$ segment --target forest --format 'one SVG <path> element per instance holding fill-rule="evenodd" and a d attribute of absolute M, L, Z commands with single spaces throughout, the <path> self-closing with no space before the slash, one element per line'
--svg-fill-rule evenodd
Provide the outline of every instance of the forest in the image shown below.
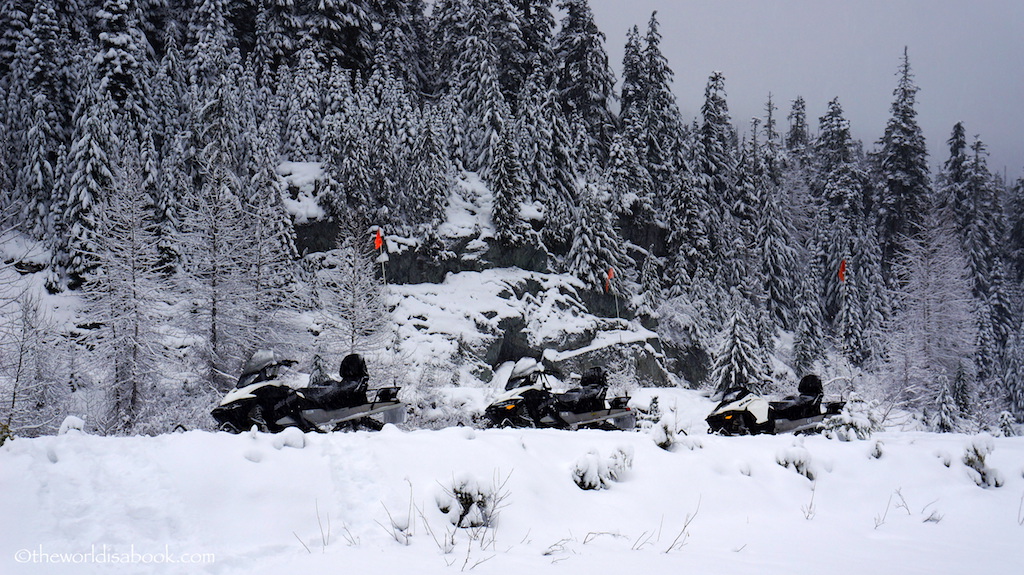
<path fill-rule="evenodd" d="M 628 30 L 618 79 L 586 0 L 8 0 L 0 8 L 0 208 L 5 260 L 0 271 L 0 435 L 53 433 L 66 413 L 83 412 L 100 433 L 129 434 L 212 427 L 208 412 L 254 350 L 271 345 L 326 358 L 356 350 L 373 356 L 379 372 L 402 361 L 389 315 L 396 305 L 395 286 L 422 281 L 424 274 L 383 271 L 373 237 L 412 246 L 417 268 L 438 283 L 447 273 L 505 267 L 575 278 L 584 299 L 655 332 L 680 357 L 666 363 L 679 385 L 721 391 L 738 382 L 773 392 L 773 382 L 811 372 L 857 373 L 867 398 L 914 411 L 925 428 L 948 432 L 994 428 L 1000 420 L 1024 422 L 1024 179 L 1009 183 L 987 166 L 986 144 L 958 122 L 940 150 L 928 150 L 916 117 L 912 46 L 893 57 L 893 99 L 884 133 L 872 142 L 856 141 L 837 97 L 820 119 L 808 118 L 803 98 L 781 103 L 766 93 L 763 116 L 740 125 L 729 114 L 725 74 L 710 70 L 698 118 L 681 116 L 656 12 Z M 454 197 L 478 180 L 493 198 L 479 258 L 459 257 L 467 246 L 442 232 Z M 318 174 L 304 191 L 288 183 L 286 167 L 312 169 Z M 296 214 L 304 194 L 316 204 L 311 216 Z"/>

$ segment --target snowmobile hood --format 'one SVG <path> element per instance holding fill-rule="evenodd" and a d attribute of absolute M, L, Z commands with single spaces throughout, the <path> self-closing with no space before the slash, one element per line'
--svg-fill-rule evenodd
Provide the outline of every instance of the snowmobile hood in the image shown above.
<path fill-rule="evenodd" d="M 239 388 L 233 389 L 224 396 L 220 403 L 221 407 L 241 400 L 255 398 L 254 392 L 259 389 L 266 386 L 284 387 L 288 387 L 283 381 L 276 379 L 272 380 L 265 380 Z"/>

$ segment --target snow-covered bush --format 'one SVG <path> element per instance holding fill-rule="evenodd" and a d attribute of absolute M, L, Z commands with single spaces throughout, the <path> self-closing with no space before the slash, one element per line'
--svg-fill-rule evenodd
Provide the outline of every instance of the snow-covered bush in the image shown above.
<path fill-rule="evenodd" d="M 1015 425 L 1015 421 L 1011 413 L 1007 411 L 1002 411 L 999 416 L 998 426 L 1000 433 L 1003 437 L 1014 437 L 1018 435 Z"/>
<path fill-rule="evenodd" d="M 865 401 L 854 393 L 849 398 L 840 414 L 826 419 L 823 423 L 823 435 L 829 438 L 844 441 L 850 441 L 855 439 L 864 440 L 869 439 L 872 433 L 881 429 L 881 418 L 877 412 L 877 406 L 872 402 Z"/>
<path fill-rule="evenodd" d="M 791 469 L 813 481 L 816 476 L 811 456 L 808 450 L 803 447 L 802 442 L 798 441 L 792 447 L 779 451 L 776 455 L 776 460 L 779 465 Z"/>
<path fill-rule="evenodd" d="M 637 427 L 641 430 L 645 430 L 650 429 L 660 421 L 662 414 L 659 404 L 658 396 L 654 396 L 646 409 L 637 407 L 635 410 L 637 414 Z"/>
<path fill-rule="evenodd" d="M 985 434 L 981 434 L 974 437 L 966 447 L 963 462 L 968 468 L 969 474 L 976 484 L 982 487 L 1001 487 L 1004 482 L 1002 477 L 998 470 L 988 467 L 986 457 L 995 450 L 992 436 Z"/>
<path fill-rule="evenodd" d="M 505 487 L 508 480 L 508 476 L 501 480 L 496 472 L 494 479 L 490 485 L 486 485 L 470 474 L 464 473 L 454 478 L 450 487 L 445 487 L 436 495 L 436 502 L 440 511 L 446 515 L 454 526 L 462 528 L 493 527 L 502 508 L 509 494 Z"/>
<path fill-rule="evenodd" d="M 609 488 L 611 482 L 621 480 L 626 472 L 632 467 L 633 452 L 630 446 L 621 446 L 607 458 L 602 458 L 596 450 L 592 450 L 577 460 L 574 464 L 571 471 L 574 482 L 583 490 L 597 490 Z"/>
<path fill-rule="evenodd" d="M 62 422 L 58 431 L 58 435 L 63 435 L 67 434 L 71 431 L 74 430 L 78 432 L 83 432 L 85 427 L 85 422 L 80 418 L 75 416 L 69 415 Z M 0 444 L 2 444 L 1 440 Z"/>
<path fill-rule="evenodd" d="M 872 449 L 869 454 L 872 458 L 876 459 L 880 459 L 883 457 L 884 453 L 883 447 L 884 443 L 880 440 L 876 440 Z"/>

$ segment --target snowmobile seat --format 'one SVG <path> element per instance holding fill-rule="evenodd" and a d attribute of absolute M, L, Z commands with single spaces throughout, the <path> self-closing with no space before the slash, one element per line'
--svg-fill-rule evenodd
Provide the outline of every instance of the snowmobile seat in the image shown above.
<path fill-rule="evenodd" d="M 607 385 L 602 386 L 596 385 L 589 385 L 570 389 L 563 393 L 556 395 L 556 399 L 559 405 L 566 408 L 571 411 L 575 412 L 596 411 L 605 409 L 605 398 L 607 391 Z"/>
<path fill-rule="evenodd" d="M 774 409 L 776 419 L 796 420 L 821 415 L 821 408 L 820 410 L 821 399 L 821 395 L 811 395 L 801 394 L 786 396 L 783 400 L 770 402 L 771 407 Z"/>

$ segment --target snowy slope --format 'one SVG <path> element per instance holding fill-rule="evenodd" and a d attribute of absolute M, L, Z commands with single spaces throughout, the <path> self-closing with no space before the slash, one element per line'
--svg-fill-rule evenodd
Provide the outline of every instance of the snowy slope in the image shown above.
<path fill-rule="evenodd" d="M 0 450 L 0 573 L 449 573 L 453 571 L 575 573 L 953 573 L 1012 572 L 1024 564 L 1024 438 L 993 438 L 988 464 L 1002 475 L 1003 487 L 979 488 L 961 459 L 971 436 L 886 432 L 867 441 L 841 442 L 816 436 L 731 438 L 704 435 L 701 419 L 711 404 L 691 391 L 666 390 L 659 403 L 678 412 L 677 427 L 692 430 L 670 453 L 656 446 L 647 432 L 446 429 L 403 432 L 389 425 L 380 433 L 236 435 L 195 431 L 154 437 L 94 437 L 71 431 L 67 435 L 13 440 Z M 485 488 L 503 482 L 505 498 L 492 529 L 456 529 L 438 507 L 438 495 L 456 479 L 472 478 Z M 592 460 L 607 461 L 616 450 L 632 454 L 632 467 L 605 490 L 583 491 L 572 480 L 572 467 L 593 450 Z M 41 553 L 104 553 L 108 556 L 135 552 L 140 559 L 131 566 L 43 562 Z M 141 557 L 157 560 L 160 554 L 212 554 L 213 561 L 195 565 L 141 563 Z M 778 461 L 807 461 L 815 482 Z M 409 525 L 405 534 L 391 535 L 392 524 Z M 444 542 L 454 532 L 454 545 Z"/>

